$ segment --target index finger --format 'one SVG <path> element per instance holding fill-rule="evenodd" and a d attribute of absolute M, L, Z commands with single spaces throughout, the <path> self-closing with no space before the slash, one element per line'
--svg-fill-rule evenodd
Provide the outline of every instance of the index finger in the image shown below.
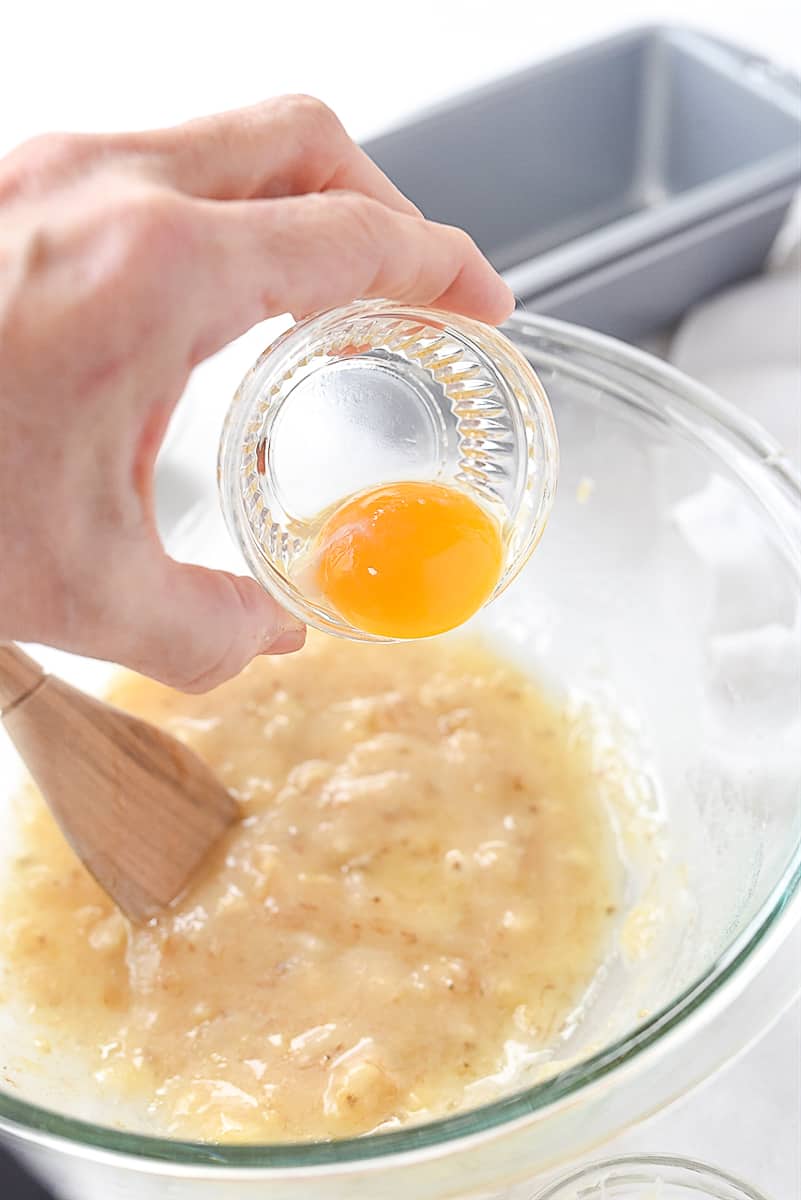
<path fill-rule="evenodd" d="M 153 165 L 173 186 L 190 195 L 221 200 L 270 198 L 339 189 L 360 192 L 396 211 L 419 216 L 419 211 L 348 135 L 336 115 L 322 102 L 306 95 L 279 97 L 254 106 L 190 121 L 182 125 L 142 135 L 142 145 L 154 155 Z"/>

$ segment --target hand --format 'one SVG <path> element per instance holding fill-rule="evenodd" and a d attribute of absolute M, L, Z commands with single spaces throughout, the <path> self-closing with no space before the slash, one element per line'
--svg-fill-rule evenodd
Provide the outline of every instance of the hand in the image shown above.
<path fill-rule="evenodd" d="M 185 690 L 204 690 L 235 674 L 256 654 L 299 649 L 305 631 L 252 580 L 172 562 L 159 542 L 153 519 L 153 463 L 169 417 L 193 366 L 258 321 L 290 310 L 296 317 L 365 296 L 435 304 L 494 323 L 514 307 L 510 292 L 463 231 L 427 222 L 353 142 L 327 107 L 307 97 L 289 97 L 150 134 L 51 135 L 31 141 L 0 161 L 0 639 L 35 641 L 122 663 Z"/>

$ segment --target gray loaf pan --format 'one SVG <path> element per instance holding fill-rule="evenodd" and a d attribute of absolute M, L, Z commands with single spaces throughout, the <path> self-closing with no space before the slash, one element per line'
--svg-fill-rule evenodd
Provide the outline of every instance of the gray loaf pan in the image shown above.
<path fill-rule="evenodd" d="M 465 227 L 504 276 L 527 308 L 632 340 L 672 322 L 697 300 L 760 269 L 801 179 L 801 87 L 798 80 L 751 54 L 689 29 L 659 27 L 634 30 L 545 62 L 450 101 L 364 144 L 368 153 L 429 218 Z"/>

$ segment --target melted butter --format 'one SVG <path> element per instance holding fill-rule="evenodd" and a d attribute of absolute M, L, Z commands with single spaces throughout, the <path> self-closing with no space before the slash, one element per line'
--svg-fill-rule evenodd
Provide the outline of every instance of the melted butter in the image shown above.
<path fill-rule="evenodd" d="M 119 677 L 114 702 L 161 724 L 196 747 L 240 801 L 244 815 L 206 874 L 174 910 L 143 928 L 131 928 L 74 858 L 40 800 L 25 799 L 20 852 L 3 905 L 2 947 L 18 987 L 48 1039 L 77 1045 L 100 1087 L 117 1096 L 148 1096 L 157 1126 L 177 1137 L 261 1141 L 344 1136 L 445 1112 L 465 1104 L 476 1082 L 510 1074 L 510 1055 L 533 1054 L 554 1041 L 604 958 L 617 888 L 612 839 L 586 732 L 510 666 L 475 644 L 448 642 L 372 647 L 319 638 L 292 658 L 258 659 L 237 679 L 206 696 L 186 696 L 134 676 Z"/>

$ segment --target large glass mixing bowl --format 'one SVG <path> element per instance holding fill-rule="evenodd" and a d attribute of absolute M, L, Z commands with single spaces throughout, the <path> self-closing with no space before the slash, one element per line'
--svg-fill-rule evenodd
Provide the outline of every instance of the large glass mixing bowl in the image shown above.
<path fill-rule="evenodd" d="M 628 810 L 619 819 L 629 878 L 616 951 L 597 980 L 587 1012 L 552 1051 L 538 1076 L 517 1079 L 480 1107 L 422 1125 L 347 1141 L 276 1146 L 213 1146 L 164 1140 L 97 1090 L 65 1053 L 40 1054 L 30 1019 L 14 1010 L 14 978 L 0 978 L 0 1128 L 74 1200 L 180 1198 L 184 1200 L 376 1200 L 530 1196 L 532 1178 L 571 1159 L 691 1087 L 760 1034 L 799 990 L 801 839 L 801 516 L 799 483 L 771 439 L 718 399 L 661 363 L 614 341 L 555 322 L 516 315 L 507 330 L 533 364 L 552 402 L 563 452 L 559 491 L 545 539 L 513 587 L 478 617 L 479 628 L 595 721 L 601 770 L 614 744 L 630 759 L 621 780 Z M 213 565 L 236 565 L 209 478 L 208 496 L 176 531 L 175 552 Z M 7 860 L 10 854 L 9 794 L 20 771 L 7 744 L 0 745 L 0 845 Z M 100 680 L 100 668 L 60 658 L 79 682 Z"/>

